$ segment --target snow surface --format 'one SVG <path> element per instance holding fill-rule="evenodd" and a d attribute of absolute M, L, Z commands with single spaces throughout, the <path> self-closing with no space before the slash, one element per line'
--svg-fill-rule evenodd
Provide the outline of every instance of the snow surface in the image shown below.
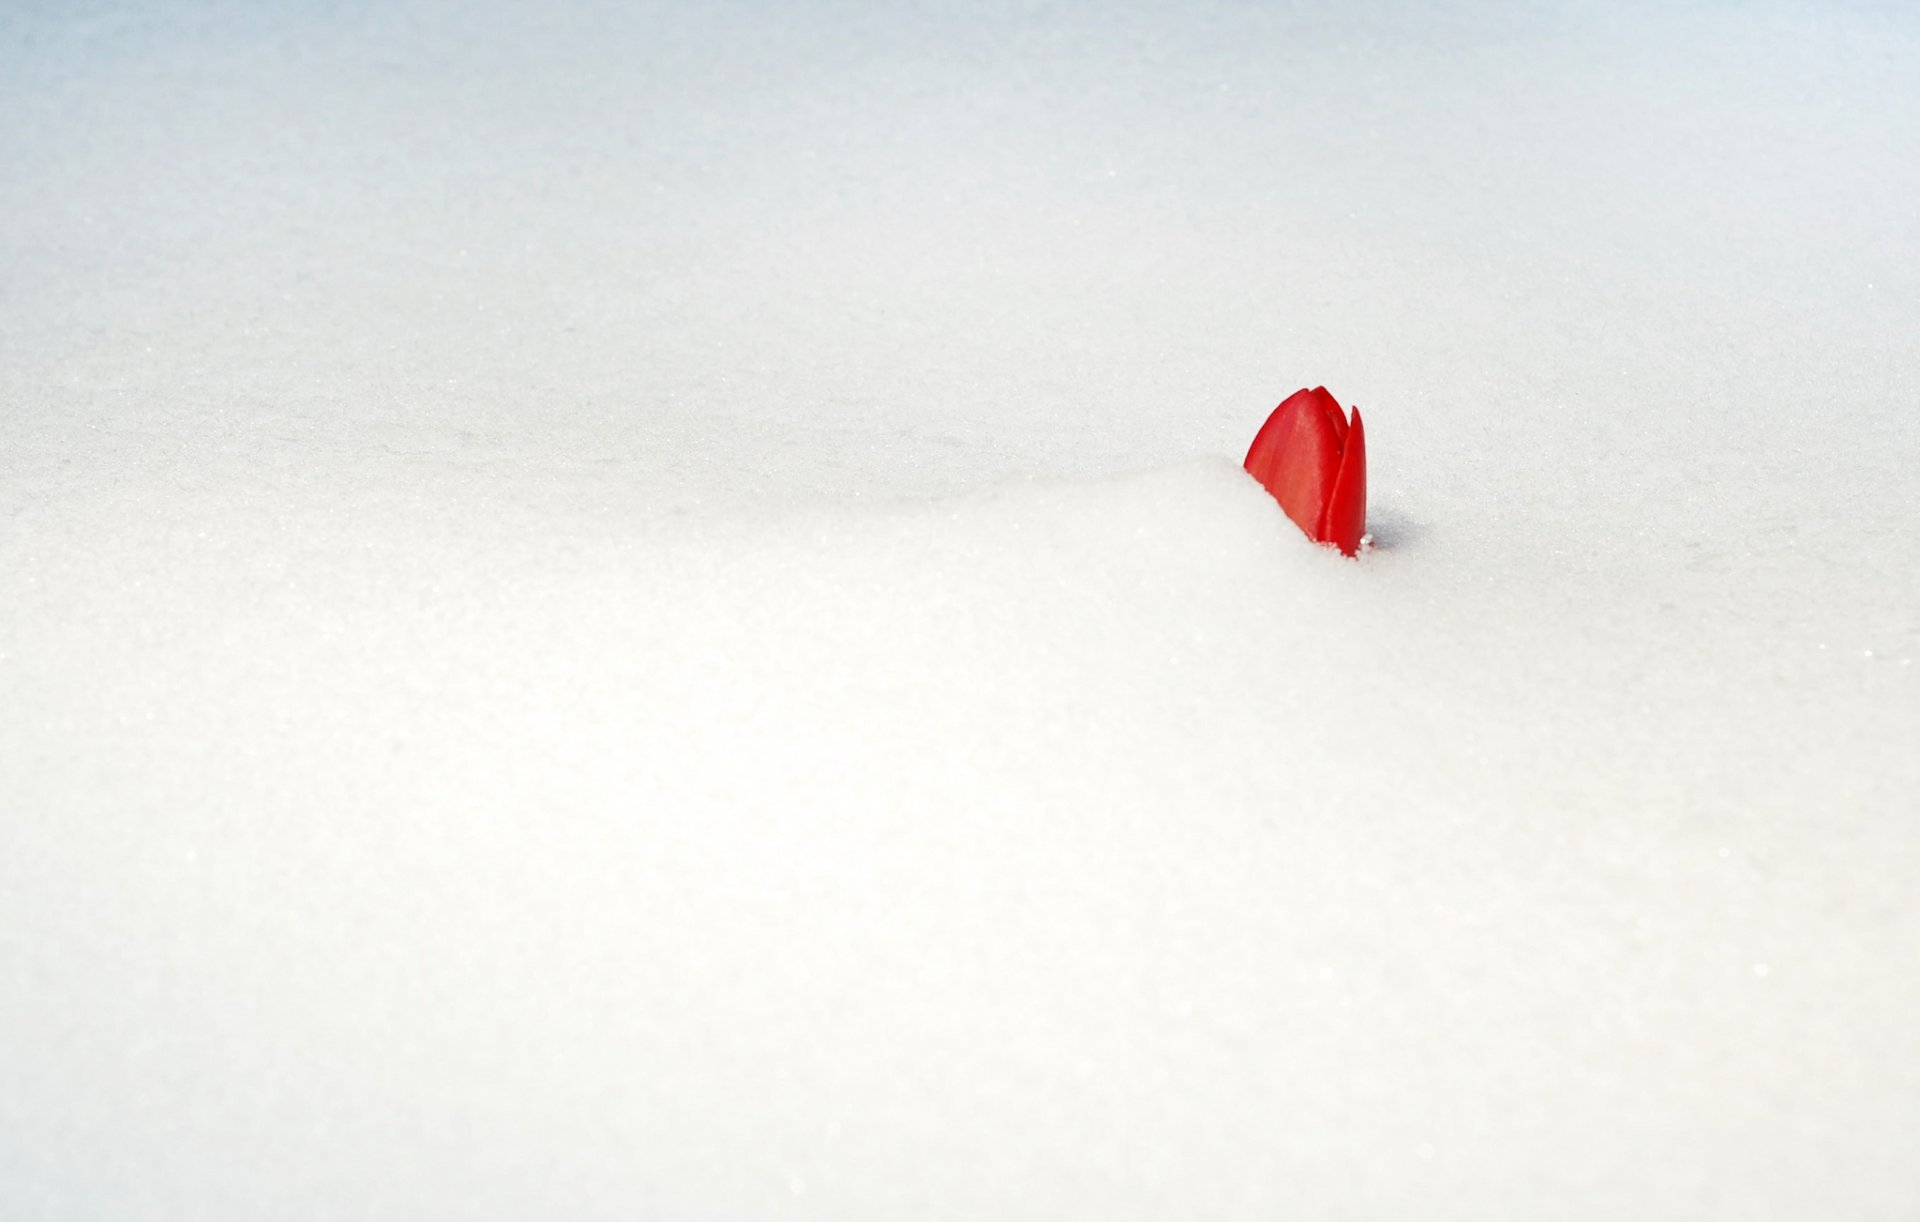
<path fill-rule="evenodd" d="M 1920 15 L 1900 4 L 1043 5 L 7 3 L 0 27 L 0 1218 L 1015 1218 L 1893 1219 L 1920 1207 Z M 1316 382 L 1367 412 L 1375 550 L 1354 563 L 1308 545 L 1236 463 L 1273 403 Z"/>

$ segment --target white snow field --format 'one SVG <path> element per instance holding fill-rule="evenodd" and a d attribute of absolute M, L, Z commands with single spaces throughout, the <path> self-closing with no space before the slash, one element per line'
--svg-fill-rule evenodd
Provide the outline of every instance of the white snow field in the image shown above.
<path fill-rule="evenodd" d="M 1920 11 L 1901 3 L 1454 4 L 138 3 L 0 2 L 0 1219 L 62 1219 L 1914 1219 L 1920 1208 Z M 1375 549 L 1352 562 L 1308 543 L 1237 462 L 1279 398 L 1320 382 L 1367 414 Z"/>

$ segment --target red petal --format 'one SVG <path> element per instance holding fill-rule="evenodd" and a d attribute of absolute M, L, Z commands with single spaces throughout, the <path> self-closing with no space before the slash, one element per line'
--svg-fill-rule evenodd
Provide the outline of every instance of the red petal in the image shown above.
<path fill-rule="evenodd" d="M 1348 427 L 1346 413 L 1332 395 L 1323 387 L 1317 387 L 1311 393 L 1315 405 L 1328 416 L 1329 421 L 1333 428 L 1336 441 L 1344 445 Z"/>
<path fill-rule="evenodd" d="M 1324 388 L 1296 392 L 1275 409 L 1257 435 L 1243 465 L 1279 502 L 1285 513 L 1315 541 L 1326 541 L 1321 529 L 1341 457 L 1341 435 L 1346 432 L 1344 414 Z"/>
<path fill-rule="evenodd" d="M 1311 392 L 1304 389 L 1288 397 L 1272 412 L 1256 435 L 1243 464 L 1248 471 L 1266 483 L 1261 473 L 1273 462 L 1283 431 L 1282 418 L 1290 419 L 1311 397 Z"/>
<path fill-rule="evenodd" d="M 1358 408 L 1353 410 L 1351 425 L 1331 489 L 1320 539 L 1333 543 L 1348 556 L 1356 554 L 1365 531 L 1366 499 L 1366 466 L 1364 428 Z"/>

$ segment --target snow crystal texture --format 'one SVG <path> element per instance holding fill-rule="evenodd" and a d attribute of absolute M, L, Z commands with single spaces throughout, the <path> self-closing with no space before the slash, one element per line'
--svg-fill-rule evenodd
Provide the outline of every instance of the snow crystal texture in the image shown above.
<path fill-rule="evenodd" d="M 1920 1207 L 1920 72 L 1920 15 L 1875 3 L 894 4 L 15 2 L 0 8 L 0 1209 L 5 1219 L 821 1218 L 1898 1219 Z M 1350 562 L 1307 543 L 1236 461 L 1281 396 L 1319 382 L 1367 413 L 1374 550 Z"/>

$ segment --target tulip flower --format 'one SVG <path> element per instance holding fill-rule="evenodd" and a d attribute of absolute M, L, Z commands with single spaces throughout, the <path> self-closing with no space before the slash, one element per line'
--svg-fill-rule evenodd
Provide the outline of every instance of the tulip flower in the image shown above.
<path fill-rule="evenodd" d="M 1276 498 L 1287 515 L 1314 541 L 1332 544 L 1349 557 L 1357 552 L 1365 529 L 1366 472 L 1363 424 L 1356 408 L 1349 422 L 1343 409 L 1324 386 L 1292 394 L 1273 411 L 1254 439 L 1243 466 Z"/>

